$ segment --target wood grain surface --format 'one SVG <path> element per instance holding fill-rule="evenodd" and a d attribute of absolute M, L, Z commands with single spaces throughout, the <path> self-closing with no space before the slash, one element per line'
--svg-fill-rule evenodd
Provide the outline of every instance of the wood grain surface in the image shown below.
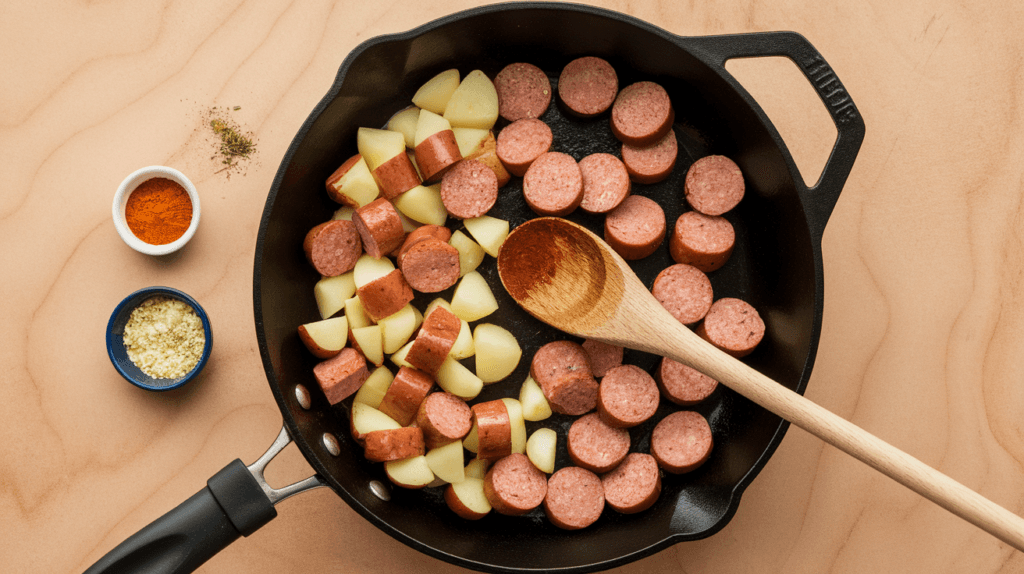
<path fill-rule="evenodd" d="M 119 542 L 194 493 L 231 459 L 255 460 L 276 437 L 281 419 L 266 382 L 255 339 L 251 294 L 255 239 L 263 204 L 280 159 L 300 124 L 326 91 L 346 54 L 366 38 L 408 29 L 476 2 L 156 1 L 4 2 L 0 15 L 0 365 L 0 564 L 3 572 L 81 572 Z M 805 35 L 838 73 L 868 124 L 863 148 L 824 235 L 825 307 L 822 337 L 807 396 L 1015 512 L 1024 513 L 1024 210 L 1024 57 L 1020 42 L 1024 5 L 1017 2 L 772 0 L 727 3 L 606 1 L 593 4 L 625 12 L 682 36 L 790 29 Z M 623 572 L 745 573 L 1024 572 L 1023 555 L 798 429 L 791 429 L 723 531 L 705 540 L 682 544 L 617 570 Z M 402 545 L 363 520 L 332 493 L 322 488 L 282 503 L 278 519 L 217 555 L 200 570 L 208 573 L 460 571 Z M 110 311 L 127 293 L 146 285 L 176 286 L 200 300 L 214 322 L 215 353 L 198 384 L 166 394 L 148 394 L 123 382 L 107 360 L 102 337 Z M 157 260 L 132 251 L 116 235 L 109 212 L 114 189 L 129 172 L 157 163 L 188 173 L 202 195 L 202 225 L 192 242 L 176 256 Z M 822 106 L 791 62 L 769 58 L 727 64 L 775 121 L 808 182 L 816 180 L 835 136 Z M 258 152 L 236 168 L 224 171 L 203 121 L 212 106 L 241 107 L 230 116 L 255 136 Z M 302 478 L 311 470 L 292 446 L 267 471 L 273 485 Z"/>

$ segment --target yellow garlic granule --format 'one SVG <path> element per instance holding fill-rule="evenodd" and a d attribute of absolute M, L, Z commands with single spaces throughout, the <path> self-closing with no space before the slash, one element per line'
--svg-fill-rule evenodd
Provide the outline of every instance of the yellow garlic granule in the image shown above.
<path fill-rule="evenodd" d="M 205 345 L 205 335 L 201 320 L 190 306 L 180 300 L 159 296 L 146 300 L 133 311 L 125 327 L 123 339 L 130 360 L 146 374 L 155 378 L 177 378 L 186 374 L 197 365 Z"/>

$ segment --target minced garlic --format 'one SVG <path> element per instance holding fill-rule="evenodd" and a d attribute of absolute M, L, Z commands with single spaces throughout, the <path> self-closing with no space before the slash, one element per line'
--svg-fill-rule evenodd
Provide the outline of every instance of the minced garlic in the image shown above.
<path fill-rule="evenodd" d="M 202 355 L 205 344 L 205 334 L 201 320 L 190 306 L 183 302 L 169 297 L 157 296 L 146 300 L 133 311 L 125 327 L 123 339 L 130 360 L 146 374 L 155 378 L 177 378 L 186 374 L 194 368 Z"/>

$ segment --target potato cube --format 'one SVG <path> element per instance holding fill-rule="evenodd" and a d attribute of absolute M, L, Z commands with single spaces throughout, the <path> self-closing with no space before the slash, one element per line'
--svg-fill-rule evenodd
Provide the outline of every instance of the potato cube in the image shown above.
<path fill-rule="evenodd" d="M 472 271 L 464 276 L 456 287 L 451 302 L 452 312 L 461 319 L 471 322 L 481 319 L 498 309 L 498 305 L 491 290 L 483 276 L 478 271 Z"/>
<path fill-rule="evenodd" d="M 476 360 L 476 374 L 485 383 L 492 383 L 502 380 L 514 371 L 518 364 L 522 355 L 522 350 L 513 334 L 502 327 L 488 323 L 477 324 L 474 330 L 473 337 Z"/>
<path fill-rule="evenodd" d="M 354 272 L 348 272 L 338 276 L 321 278 L 314 286 L 314 295 L 322 320 L 332 316 L 343 308 L 346 300 L 350 298 L 355 294 L 356 286 L 354 282 Z"/>

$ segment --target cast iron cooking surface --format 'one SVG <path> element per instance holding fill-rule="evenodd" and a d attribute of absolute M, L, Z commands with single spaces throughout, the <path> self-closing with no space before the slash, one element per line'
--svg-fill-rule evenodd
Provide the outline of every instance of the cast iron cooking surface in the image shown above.
<path fill-rule="evenodd" d="M 524 5 L 482 8 L 446 18 L 406 33 L 371 40 L 356 49 L 341 66 L 336 83 L 306 121 L 286 155 L 269 196 L 257 246 L 254 292 L 258 338 L 270 384 L 294 439 L 311 464 L 352 507 L 383 530 L 416 549 L 463 566 L 491 571 L 552 570 L 586 571 L 626 563 L 680 541 L 706 537 L 721 529 L 734 513 L 743 489 L 762 467 L 784 434 L 787 423 L 723 387 L 694 409 L 709 419 L 716 447 L 707 463 L 690 475 L 664 475 L 662 496 L 653 508 L 637 515 L 621 515 L 607 508 L 596 525 L 571 533 L 552 527 L 539 509 L 521 518 L 492 514 L 475 523 L 458 518 L 445 506 L 440 488 L 414 491 L 391 487 L 380 464 L 368 463 L 348 432 L 351 398 L 334 407 L 327 404 L 311 373 L 316 362 L 297 338 L 296 326 L 319 318 L 311 290 L 319 277 L 303 258 L 301 246 L 306 230 L 329 218 L 338 206 L 325 197 L 324 180 L 356 150 L 356 131 L 359 126 L 382 127 L 391 115 L 408 105 L 415 90 L 436 73 L 455 67 L 463 74 L 479 68 L 492 77 L 507 63 L 530 62 L 545 70 L 557 94 L 557 77 L 566 63 L 585 54 L 605 57 L 616 69 L 621 87 L 642 79 L 658 82 L 669 91 L 676 113 L 675 132 L 681 153 L 670 178 L 655 185 L 633 185 L 633 193 L 654 198 L 664 209 L 669 228 L 686 209 L 681 187 L 689 164 L 707 154 L 721 154 L 734 158 L 744 171 L 748 191 L 740 206 L 726 215 L 736 229 L 736 250 L 724 268 L 709 274 L 717 297 L 739 297 L 756 306 L 768 326 L 764 342 L 744 361 L 788 387 L 802 393 L 813 363 L 821 316 L 820 232 L 825 223 L 809 224 L 800 201 L 794 166 L 779 137 L 749 96 L 723 71 L 710 67 L 693 55 L 686 40 L 629 17 L 580 6 Z M 527 315 L 502 289 L 493 257 L 479 267 L 501 305 L 499 311 L 483 320 L 512 330 L 524 351 L 517 370 L 503 382 L 486 386 L 477 401 L 517 396 L 534 352 L 544 343 L 568 337 Z M 596 152 L 621 153 L 608 127 L 608 114 L 587 121 L 566 116 L 555 98 L 542 118 L 554 131 L 554 149 L 579 159 Z M 509 220 L 513 227 L 535 216 L 522 199 L 520 178 L 514 178 L 501 192 L 491 215 Z M 648 288 L 659 271 L 672 263 L 666 241 L 654 255 L 632 265 Z M 556 415 L 545 421 L 527 424 L 529 433 L 543 426 L 559 430 L 558 467 L 569 465 L 564 434 L 574 417 Z M 677 407 L 663 400 L 656 418 L 630 431 L 633 452 L 647 452 L 654 423 Z M 627 350 L 625 361 L 653 372 L 659 357 Z M 570 218 L 601 235 L 603 218 L 576 211 Z M 313 392 L 312 408 L 301 409 L 293 394 L 298 383 Z M 321 445 L 324 432 L 338 437 L 342 454 L 332 457 Z M 379 500 L 368 487 L 372 480 L 389 485 L 391 501 Z M 453 288 L 438 294 L 418 295 L 414 303 L 421 309 L 437 296 L 450 300 Z M 449 227 L 463 229 L 460 221 L 449 218 Z"/>

